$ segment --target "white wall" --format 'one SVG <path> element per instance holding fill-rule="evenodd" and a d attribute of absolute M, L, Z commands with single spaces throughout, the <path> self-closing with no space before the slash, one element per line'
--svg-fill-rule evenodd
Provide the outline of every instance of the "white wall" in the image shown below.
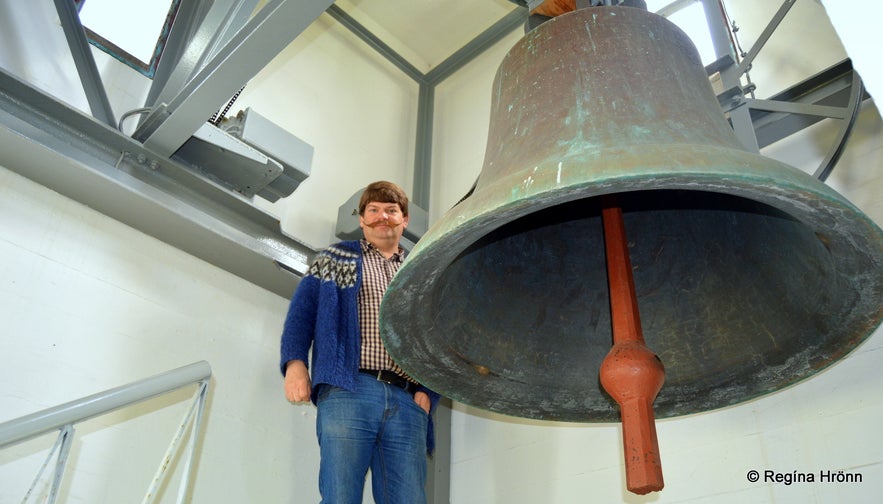
<path fill-rule="evenodd" d="M 452 421 L 451 502 L 458 504 L 521 503 L 650 502 L 664 503 L 701 502 L 728 503 L 761 502 L 797 503 L 816 502 L 876 503 L 883 488 L 883 438 L 877 431 L 883 412 L 883 370 L 878 361 L 883 342 L 883 329 L 879 328 L 856 352 L 809 380 L 769 396 L 722 410 L 657 421 L 657 427 L 666 486 L 662 492 L 639 497 L 626 491 L 620 426 L 616 425 L 569 424 L 535 421 L 503 416 L 455 403 Z M 439 120 L 445 123 L 436 127 L 434 159 L 433 202 L 453 205 L 479 174 L 483 158 L 492 82 L 496 66 L 513 41 L 506 40 L 490 53 L 497 63 L 475 62 L 439 87 Z M 828 181 L 880 225 L 883 221 L 883 127 L 876 107 L 865 104 L 844 156 Z M 769 147 L 764 154 L 794 163 L 812 172 L 833 145 L 834 125 L 828 124 Z M 751 469 L 761 471 L 815 473 L 816 484 L 750 483 L 746 476 Z M 861 473 L 863 483 L 820 483 L 818 471 Z M 434 208 L 432 215 L 437 219 L 447 208 Z M 863 15 L 858 8 L 852 15 Z"/>
<path fill-rule="evenodd" d="M 883 16 L 883 6 L 878 2 L 869 3 L 858 0 L 823 0 L 823 4 L 827 14 L 836 30 L 839 38 L 850 55 L 855 69 L 862 75 L 869 93 L 877 97 L 883 95 L 883 66 L 879 62 L 878 48 L 883 44 L 883 33 L 875 21 Z"/>
<path fill-rule="evenodd" d="M 0 409 L 3 421 L 201 360 L 208 360 L 213 370 L 210 399 L 194 501 L 248 502 L 255 493 L 268 496 L 267 502 L 285 502 L 297 492 L 313 496 L 316 450 L 308 411 L 290 407 L 281 396 L 281 383 L 277 369 L 279 327 L 287 301 L 0 167 L 0 320 L 5 321 L 0 331 Z M 102 503 L 132 502 L 141 498 L 182 415 L 191 390 L 95 420 L 80 427 L 66 481 L 65 502 Z M 0 452 L 0 502 L 20 502 L 46 453 L 36 451 L 52 442 L 52 436 Z M 263 470 L 243 473 L 241 467 L 259 464 Z M 34 453 L 23 466 L 16 453 Z"/>

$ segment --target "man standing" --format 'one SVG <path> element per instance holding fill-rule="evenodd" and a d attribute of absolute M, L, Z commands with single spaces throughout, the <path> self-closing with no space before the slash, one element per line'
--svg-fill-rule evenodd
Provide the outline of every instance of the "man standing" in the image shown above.
<path fill-rule="evenodd" d="M 317 405 L 317 432 L 320 448 L 319 487 L 323 504 L 361 504 L 367 470 L 371 468 L 373 496 L 376 504 L 419 504 L 425 502 L 426 457 L 434 445 L 431 413 L 440 396 L 414 381 L 392 361 L 383 345 L 379 332 L 378 317 L 382 298 L 405 253 L 399 243 L 408 221 L 408 198 L 400 187 L 390 182 L 381 181 L 370 184 L 361 195 L 358 211 L 364 239 L 340 242 L 320 252 L 292 298 L 282 334 L 280 367 L 283 374 L 286 398 L 293 403 L 311 400 Z M 312 345 L 311 379 L 307 364 L 307 355 Z"/>

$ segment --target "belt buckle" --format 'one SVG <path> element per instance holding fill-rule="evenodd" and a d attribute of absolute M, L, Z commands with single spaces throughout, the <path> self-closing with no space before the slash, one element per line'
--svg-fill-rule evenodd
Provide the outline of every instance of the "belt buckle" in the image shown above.
<path fill-rule="evenodd" d="M 411 382 L 389 370 L 375 370 L 370 375 L 374 377 L 376 380 L 389 385 L 401 388 L 412 395 L 417 390 L 417 386 Z"/>
<path fill-rule="evenodd" d="M 377 372 L 376 379 L 381 382 L 392 385 L 393 384 L 392 380 L 384 376 L 384 370 L 378 370 Z"/>
<path fill-rule="evenodd" d="M 395 374 L 391 372 L 386 370 L 377 370 L 375 375 L 373 375 L 377 381 L 391 385 L 396 385 L 393 379 L 388 376 Z"/>

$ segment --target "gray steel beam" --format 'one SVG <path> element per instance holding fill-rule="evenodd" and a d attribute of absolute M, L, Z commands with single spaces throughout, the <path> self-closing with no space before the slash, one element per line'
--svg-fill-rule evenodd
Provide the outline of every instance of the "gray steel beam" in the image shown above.
<path fill-rule="evenodd" d="M 151 88 L 144 105 L 150 107 L 163 102 L 168 103 L 226 42 L 245 25 L 259 0 L 196 0 L 181 2 L 156 70 Z"/>
<path fill-rule="evenodd" d="M 113 112 L 111 107 L 84 30 L 73 2 L 69 0 L 55 0 L 55 6 L 86 96 L 94 117 L 108 125 L 112 126 L 116 125 Z"/>
<path fill-rule="evenodd" d="M 841 107 L 778 101 L 765 99 L 747 99 L 747 103 L 752 109 L 795 114 L 800 114 L 828 118 L 844 119 L 848 116 L 848 112 L 845 108 Z"/>
<path fill-rule="evenodd" d="M 736 59 L 736 49 L 731 42 L 729 30 L 724 15 L 721 11 L 717 0 L 701 0 L 716 56 L 719 60 L 729 58 L 734 64 L 719 69 L 722 86 L 726 89 L 737 87 L 741 89 L 741 74 L 737 70 L 735 63 Z M 751 152 L 759 152 L 759 149 L 750 116 L 750 111 L 743 103 L 729 111 L 729 115 L 732 127 L 737 137 L 744 147 Z"/>
<path fill-rule="evenodd" d="M 145 103 L 145 107 L 151 107 L 163 101 L 170 101 L 179 89 L 183 88 L 185 84 L 201 65 L 209 43 L 217 28 L 218 23 L 210 18 L 211 7 L 215 5 L 211 0 L 195 0 L 180 3 L 176 16 L 158 62 Z"/>
<path fill-rule="evenodd" d="M 419 83 L 425 82 L 424 74 L 404 58 L 337 5 L 331 5 L 326 12 L 382 56 L 392 63 L 404 73 Z"/>
<path fill-rule="evenodd" d="M 414 183 L 413 197 L 415 202 L 423 208 L 429 209 L 431 185 L 431 163 L 435 86 L 464 66 L 514 30 L 523 26 L 528 16 L 527 8 L 516 8 L 473 39 L 418 80 L 420 87 L 418 100 L 417 138 L 415 146 Z"/>
<path fill-rule="evenodd" d="M 417 205 L 424 209 L 429 209 L 431 185 L 432 145 L 435 85 L 422 82 L 419 87 L 418 102 L 418 110 L 416 130 L 415 155 L 412 198 Z"/>
<path fill-rule="evenodd" d="M 797 0 L 785 0 L 759 37 L 754 43 L 750 50 L 740 62 L 737 68 L 737 73 L 741 75 L 747 72 L 750 68 L 754 60 L 760 51 L 778 27 L 793 5 Z"/>
<path fill-rule="evenodd" d="M 822 109 L 807 109 L 824 111 L 831 110 L 833 117 L 845 118 L 850 100 L 850 95 L 854 88 L 851 60 L 845 60 L 815 75 L 810 77 L 771 97 L 768 101 L 780 104 L 783 108 L 793 104 L 794 109 L 787 112 L 779 112 L 752 107 L 750 112 L 759 147 L 764 147 L 798 132 L 824 119 L 826 115 L 806 114 L 800 113 L 802 104 L 827 107 Z M 870 99 L 869 95 L 864 91 L 861 100 Z M 753 104 L 749 99 L 748 105 Z"/>
<path fill-rule="evenodd" d="M 452 402 L 449 398 L 442 398 L 437 405 L 434 414 L 434 431 L 436 439 L 446 441 L 441 443 L 437 442 L 434 453 L 427 468 L 427 476 L 425 488 L 427 500 L 427 504 L 450 504 L 450 498 L 451 422 Z"/>
<path fill-rule="evenodd" d="M 676 13 L 690 5 L 701 0 L 676 0 L 660 9 L 655 13 L 663 17 L 668 17 Z"/>
<path fill-rule="evenodd" d="M 227 7 L 219 23 L 212 23 L 212 36 L 209 43 L 206 47 L 205 54 L 209 59 L 224 50 L 224 46 L 246 25 L 254 12 L 255 7 L 259 4 L 259 0 L 225 0 L 222 2 L 215 1 L 212 5 L 213 10 L 208 14 L 211 18 L 214 14 L 214 10 L 223 9 Z"/>
<path fill-rule="evenodd" d="M 473 39 L 426 74 L 425 78 L 431 84 L 436 85 L 464 66 L 497 42 L 516 29 L 524 26 L 528 16 L 528 12 L 526 8 L 517 7 Z"/>
<path fill-rule="evenodd" d="M 431 184 L 431 161 L 435 86 L 464 66 L 514 30 L 523 26 L 529 13 L 526 8 L 518 7 L 485 30 L 422 77 L 418 101 L 417 141 L 415 147 L 414 188 L 414 199 L 423 208 L 429 209 Z"/>
<path fill-rule="evenodd" d="M 191 254 L 286 298 L 292 294 L 314 250 L 282 234 L 278 220 L 255 207 L 242 196 L 207 180 L 191 168 L 154 154 L 132 139 L 0 70 L 0 165 Z"/>
<path fill-rule="evenodd" d="M 275 57 L 334 2 L 330 0 L 319 0 L 304 2 L 293 0 L 271 0 L 206 64 L 168 104 L 157 106 L 135 132 L 134 137 L 142 141 L 146 147 L 160 156 L 169 157 L 192 136 L 195 131 L 210 117 L 220 104 L 228 100 Z"/>

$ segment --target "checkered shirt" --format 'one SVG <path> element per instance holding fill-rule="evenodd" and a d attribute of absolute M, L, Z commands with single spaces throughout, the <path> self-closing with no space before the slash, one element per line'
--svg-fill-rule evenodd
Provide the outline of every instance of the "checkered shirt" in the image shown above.
<path fill-rule="evenodd" d="M 404 250 L 400 247 L 398 252 L 388 259 L 384 257 L 382 253 L 365 239 L 360 239 L 363 254 L 362 269 L 362 283 L 358 293 L 358 313 L 361 335 L 360 368 L 375 370 L 390 370 L 409 380 L 414 381 L 397 365 L 392 361 L 383 344 L 380 334 L 378 320 L 381 302 L 386 291 L 394 275 L 398 270 L 404 259 Z"/>

